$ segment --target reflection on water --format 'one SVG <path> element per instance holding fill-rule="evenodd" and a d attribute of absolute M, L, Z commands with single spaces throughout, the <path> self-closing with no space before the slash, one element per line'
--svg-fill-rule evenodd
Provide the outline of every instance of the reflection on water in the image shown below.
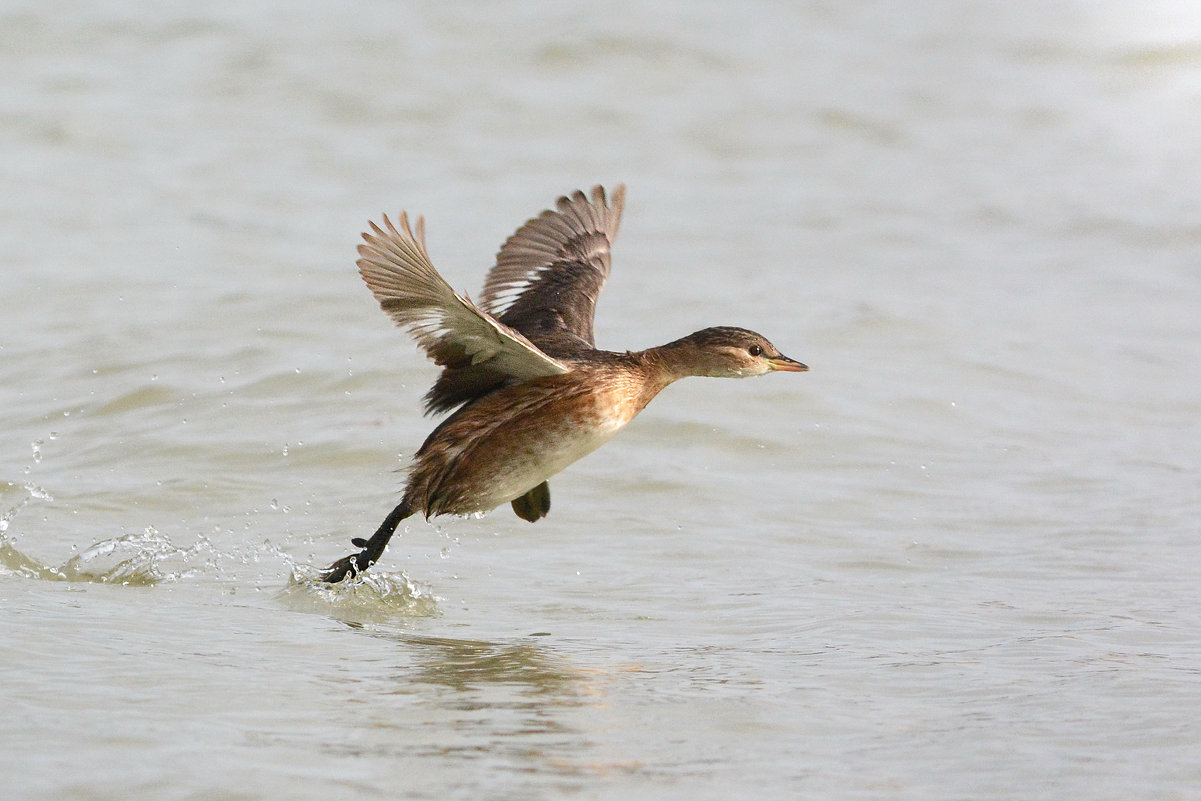
<path fill-rule="evenodd" d="M 590 739 L 597 711 L 610 705 L 607 690 L 610 676 L 602 670 L 580 667 L 548 641 L 537 637 L 500 641 L 423 636 L 382 630 L 364 630 L 371 638 L 395 643 L 402 661 L 390 672 L 389 677 L 369 724 L 375 732 L 386 717 L 386 728 L 396 732 L 394 737 L 373 738 L 375 753 L 395 751 L 396 756 L 438 757 L 477 767 L 480 762 L 508 765 L 507 771 L 519 775 L 555 775 L 568 778 L 631 770 L 632 764 L 607 758 Z"/>
<path fill-rule="evenodd" d="M 405 636 L 402 641 L 413 648 L 418 662 L 418 669 L 412 680 L 449 687 L 466 693 L 489 684 L 519 684 L 530 696 L 553 696 L 556 702 L 580 698 L 577 687 L 588 675 L 569 667 L 565 660 L 553 655 L 540 645 L 524 642 L 510 644 L 431 637 Z"/>

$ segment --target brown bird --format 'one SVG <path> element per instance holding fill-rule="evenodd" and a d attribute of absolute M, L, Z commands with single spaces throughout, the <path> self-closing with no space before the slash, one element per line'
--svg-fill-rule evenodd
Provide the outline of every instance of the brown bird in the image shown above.
<path fill-rule="evenodd" d="M 601 185 L 593 188 L 590 199 L 580 190 L 526 223 L 502 245 L 477 304 L 455 292 L 433 267 L 425 247 L 423 219 L 418 217 L 415 236 L 403 211 L 397 229 L 385 215 L 382 228 L 373 223 L 359 248 L 359 271 L 384 311 L 411 334 L 443 372 L 425 397 L 426 413 L 457 410 L 433 430 L 416 454 L 402 499 L 370 539 L 354 538 L 351 543 L 362 550 L 333 563 L 322 576 L 332 583 L 365 570 L 379 559 L 400 522 L 418 511 L 425 516 L 481 514 L 509 501 L 518 516 L 532 522 L 546 515 L 550 506 L 548 479 L 606 442 L 627 424 L 667 385 L 686 376 L 747 377 L 778 371 L 806 371 L 806 365 L 784 356 L 762 335 L 737 327 L 709 327 L 667 344 L 637 352 L 618 353 L 595 349 L 593 322 L 596 299 L 610 271 L 610 250 L 620 223 L 626 188 L 619 184 L 608 201 Z"/>

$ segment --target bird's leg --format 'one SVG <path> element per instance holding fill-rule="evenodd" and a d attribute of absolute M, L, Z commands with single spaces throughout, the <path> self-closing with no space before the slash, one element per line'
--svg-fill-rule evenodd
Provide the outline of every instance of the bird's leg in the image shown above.
<path fill-rule="evenodd" d="M 328 568 L 322 576 L 323 580 L 330 583 L 338 582 L 349 576 L 356 575 L 375 563 L 382 555 L 390 539 L 401 521 L 410 516 L 412 512 L 407 501 L 402 501 L 388 515 L 370 539 L 352 538 L 352 545 L 362 548 L 361 552 L 340 559 Z"/>

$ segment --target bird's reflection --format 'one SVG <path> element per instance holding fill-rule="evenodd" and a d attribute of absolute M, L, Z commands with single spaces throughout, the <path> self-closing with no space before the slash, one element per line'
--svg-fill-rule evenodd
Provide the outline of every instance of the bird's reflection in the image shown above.
<path fill-rule="evenodd" d="M 405 671 L 407 679 L 425 684 L 442 686 L 465 692 L 503 685 L 519 690 L 522 695 L 538 697 L 542 703 L 553 697 L 556 703 L 567 704 L 574 702 L 585 703 L 591 694 L 587 688 L 597 678 L 596 674 L 570 666 L 568 660 L 532 638 L 511 642 L 497 642 L 410 635 L 400 635 L 401 639 L 417 662 Z"/>
<path fill-rule="evenodd" d="M 594 741 L 597 708 L 606 707 L 610 676 L 603 670 L 581 668 L 555 649 L 554 642 L 531 636 L 503 642 L 426 636 L 363 629 L 375 636 L 391 639 L 403 646 L 407 661 L 393 673 L 392 684 L 397 701 L 403 698 L 406 722 L 397 726 L 414 732 L 421 743 L 418 754 L 442 760 L 466 760 L 472 763 L 486 756 L 522 773 L 531 771 L 574 778 L 628 768 L 607 758 Z"/>

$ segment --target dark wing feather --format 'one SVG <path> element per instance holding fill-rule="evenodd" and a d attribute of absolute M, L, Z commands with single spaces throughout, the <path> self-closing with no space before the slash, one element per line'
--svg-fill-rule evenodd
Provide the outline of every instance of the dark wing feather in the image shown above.
<path fill-rule="evenodd" d="M 495 265 L 487 277 L 480 301 L 481 308 L 552 355 L 595 346 L 593 323 L 596 300 L 610 272 L 610 249 L 618 230 L 625 198 L 625 185 L 618 185 L 607 202 L 604 188 L 600 186 L 593 187 L 590 199 L 578 190 L 572 196 L 558 198 L 556 210 L 548 210 L 525 223 L 500 249 Z"/>

